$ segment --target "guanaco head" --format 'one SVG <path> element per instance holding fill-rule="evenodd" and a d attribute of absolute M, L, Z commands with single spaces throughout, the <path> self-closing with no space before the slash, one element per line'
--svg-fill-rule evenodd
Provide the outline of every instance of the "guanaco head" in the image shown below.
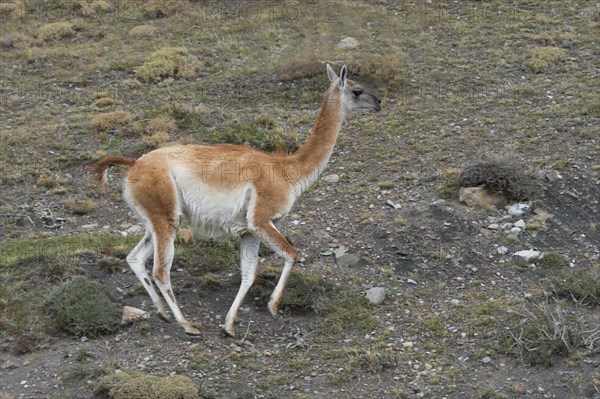
<path fill-rule="evenodd" d="M 330 81 L 336 84 L 336 88 L 332 89 L 338 91 L 340 100 L 346 112 L 356 109 L 365 109 L 374 112 L 379 112 L 381 109 L 381 100 L 376 96 L 363 87 L 360 83 L 355 82 L 347 78 L 347 69 L 345 64 L 341 69 L 339 78 L 328 63 L 327 65 L 327 73 Z"/>

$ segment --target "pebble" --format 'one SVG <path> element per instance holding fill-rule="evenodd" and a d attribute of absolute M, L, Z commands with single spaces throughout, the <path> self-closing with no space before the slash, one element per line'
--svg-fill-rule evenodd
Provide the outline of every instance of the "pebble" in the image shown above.
<path fill-rule="evenodd" d="M 336 258 L 336 264 L 340 267 L 359 267 L 367 265 L 367 261 L 359 256 L 354 254 L 345 254 Z"/>
<path fill-rule="evenodd" d="M 334 184 L 334 183 L 338 183 L 340 180 L 340 176 L 337 174 L 329 174 L 331 175 L 324 176 L 322 179 L 324 182 Z"/>
<path fill-rule="evenodd" d="M 336 44 L 336 47 L 345 49 L 346 48 L 353 48 L 358 46 L 360 42 L 356 39 L 352 37 L 346 37 Z"/>
<path fill-rule="evenodd" d="M 540 251 L 532 250 L 523 250 L 521 251 L 515 252 L 513 255 L 514 258 L 524 260 L 522 261 L 529 262 L 539 258 L 543 255 Z"/>
<path fill-rule="evenodd" d="M 386 289 L 383 287 L 373 287 L 366 291 L 366 298 L 368 299 L 370 303 L 376 305 L 380 305 L 384 302 L 386 295 Z"/>
<path fill-rule="evenodd" d="M 510 229 L 509 233 L 516 236 L 517 235 L 518 235 L 522 232 L 521 228 L 517 227 L 514 227 Z"/>
<path fill-rule="evenodd" d="M 414 342 L 408 341 L 402 344 L 403 347 L 408 348 L 413 348 L 414 344 L 412 343 Z"/>
<path fill-rule="evenodd" d="M 390 200 L 386 200 L 385 204 L 390 206 L 394 208 L 395 209 L 397 209 L 401 208 L 401 205 L 394 202 L 395 201 Z"/>
<path fill-rule="evenodd" d="M 527 226 L 526 225 L 523 219 L 521 219 L 514 223 L 515 228 L 516 227 L 520 227 L 519 228 L 523 229 Z"/>
<path fill-rule="evenodd" d="M 455 306 L 460 304 L 460 300 L 456 299 L 452 299 L 451 298 L 450 303 Z"/>
<path fill-rule="evenodd" d="M 504 255 L 508 253 L 508 248 L 504 246 L 501 246 L 496 248 L 497 253 L 501 255 Z"/>
<path fill-rule="evenodd" d="M 511 206 L 507 209 L 509 215 L 514 216 L 523 216 L 528 213 L 529 213 L 531 209 L 531 205 L 529 204 L 523 203 L 519 203 Z"/>
<path fill-rule="evenodd" d="M 496 230 L 500 229 L 500 225 L 496 223 L 491 223 L 493 224 L 490 224 L 487 228 L 491 230 Z"/>
<path fill-rule="evenodd" d="M 92 223 L 90 224 L 86 224 L 81 226 L 82 229 L 95 229 L 99 227 L 99 224 L 97 223 Z"/>
<path fill-rule="evenodd" d="M 487 364 L 491 363 L 492 359 L 488 356 L 484 356 L 486 357 L 483 357 L 481 361 L 483 364 Z"/>
<path fill-rule="evenodd" d="M 417 282 L 415 280 L 411 279 L 407 279 L 406 282 L 409 284 L 413 285 L 417 285 Z"/>

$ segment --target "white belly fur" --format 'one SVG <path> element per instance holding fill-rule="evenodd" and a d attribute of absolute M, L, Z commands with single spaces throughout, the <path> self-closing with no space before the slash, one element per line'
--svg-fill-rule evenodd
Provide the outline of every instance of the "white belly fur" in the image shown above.
<path fill-rule="evenodd" d="M 244 184 L 230 190 L 217 189 L 212 187 L 186 172 L 173 173 L 178 192 L 179 211 L 187 217 L 195 233 L 202 238 L 212 238 L 228 234 L 239 235 L 247 231 L 247 215 L 253 192 L 252 184 Z"/>

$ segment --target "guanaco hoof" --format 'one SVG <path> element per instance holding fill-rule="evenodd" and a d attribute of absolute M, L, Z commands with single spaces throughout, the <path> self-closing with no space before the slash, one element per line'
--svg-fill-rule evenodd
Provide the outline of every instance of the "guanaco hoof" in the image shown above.
<path fill-rule="evenodd" d="M 170 323 L 172 319 L 171 319 L 170 315 L 169 315 L 165 312 L 157 312 L 159 318 L 164 321 L 168 323 Z"/>
<path fill-rule="evenodd" d="M 199 330 L 195 328 L 190 326 L 186 326 L 185 328 L 184 326 L 185 332 L 186 334 L 192 336 L 198 336 L 200 335 L 200 331 Z"/>

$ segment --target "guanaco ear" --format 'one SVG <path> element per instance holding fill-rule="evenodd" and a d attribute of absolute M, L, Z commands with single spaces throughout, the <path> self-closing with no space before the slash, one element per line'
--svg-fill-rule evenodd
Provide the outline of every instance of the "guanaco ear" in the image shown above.
<path fill-rule="evenodd" d="M 344 87 L 346 83 L 347 73 L 347 68 L 345 64 L 341 69 L 340 74 L 340 84 L 339 82 L 340 88 L 342 88 Z"/>
<path fill-rule="evenodd" d="M 330 65 L 331 64 L 327 64 L 327 73 L 328 77 L 332 84 L 338 80 L 338 77 L 333 70 Z"/>

